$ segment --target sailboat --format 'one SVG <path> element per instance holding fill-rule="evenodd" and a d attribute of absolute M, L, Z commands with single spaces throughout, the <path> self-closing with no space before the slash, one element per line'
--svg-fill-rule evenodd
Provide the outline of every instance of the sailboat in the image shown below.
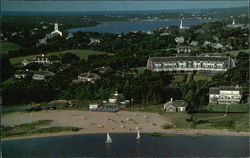
<path fill-rule="evenodd" d="M 136 139 L 139 140 L 140 138 L 140 134 L 138 129 L 137 131 L 137 135 Z"/>
<path fill-rule="evenodd" d="M 107 135 L 107 139 L 105 143 L 110 144 L 108 143 L 112 143 L 112 140 L 108 132 Z"/>

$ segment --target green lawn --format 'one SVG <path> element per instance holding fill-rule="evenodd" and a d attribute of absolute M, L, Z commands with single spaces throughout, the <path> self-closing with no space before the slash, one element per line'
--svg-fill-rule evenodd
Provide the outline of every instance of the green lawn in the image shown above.
<path fill-rule="evenodd" d="M 3 42 L 2 45 L 2 53 L 6 54 L 10 51 L 14 51 L 19 49 L 21 47 L 18 45 L 13 43 L 7 42 Z"/>
<path fill-rule="evenodd" d="M 206 80 L 211 81 L 212 79 L 212 75 L 206 74 L 195 74 L 193 78 L 194 81 L 202 80 Z"/>
<path fill-rule="evenodd" d="M 200 108 L 200 111 L 215 112 L 225 112 L 225 109 L 226 105 L 211 104 L 207 104 L 209 105 Z M 229 112 L 247 112 L 249 111 L 248 106 L 247 104 L 231 104 L 233 105 L 229 105 L 228 113 Z"/>
<path fill-rule="evenodd" d="M 212 79 L 212 75 L 206 74 L 196 74 L 193 76 L 193 80 L 195 81 L 202 80 L 206 80 L 211 81 Z M 185 74 L 175 74 L 174 77 L 173 83 L 183 83 L 185 78 Z"/>
<path fill-rule="evenodd" d="M 226 117 L 217 119 L 213 119 L 196 125 L 197 130 L 198 129 L 226 129 L 236 131 L 248 131 L 249 129 L 248 121 L 249 119 L 248 113 L 229 113 Z M 164 105 L 145 105 L 147 106 L 139 105 L 135 105 L 131 108 L 125 109 L 128 111 L 152 112 L 153 112 L 161 115 L 170 119 L 176 127 L 174 128 L 184 128 L 188 129 L 192 128 L 193 122 L 189 121 L 191 117 L 191 115 L 185 112 L 179 112 L 173 113 L 169 112 L 165 112 L 162 110 L 163 106 Z M 193 114 L 193 121 L 199 119 L 205 118 L 219 117 L 225 115 L 222 113 L 197 113 Z M 236 105 L 231 105 L 234 110 L 238 109 L 240 104 Z M 217 105 L 217 110 L 221 110 L 221 112 L 224 108 L 224 105 L 223 105 L 219 107 Z"/>
<path fill-rule="evenodd" d="M 173 112 L 174 113 L 168 112 L 169 113 L 164 112 L 162 115 L 170 119 L 176 127 L 177 128 L 191 128 L 192 122 L 188 122 L 187 119 L 190 119 L 190 115 L 188 113 L 184 112 L 175 112 L 177 113 Z"/>
<path fill-rule="evenodd" d="M 226 54 L 229 54 L 235 57 L 237 56 L 239 52 L 249 52 L 250 50 L 248 49 L 244 50 L 230 51 L 226 52 Z"/>
<path fill-rule="evenodd" d="M 174 75 L 173 83 L 180 83 L 184 82 L 184 74 L 178 74 Z"/>
<path fill-rule="evenodd" d="M 141 74 L 148 68 L 144 67 L 133 67 L 135 68 L 131 68 L 131 70 L 136 69 L 137 70 L 139 74 Z"/>
<path fill-rule="evenodd" d="M 48 56 L 55 55 L 61 55 L 69 52 L 74 54 L 78 56 L 82 59 L 87 59 L 89 55 L 97 55 L 108 54 L 113 55 L 110 53 L 100 51 L 86 50 L 81 50 L 71 49 L 73 50 L 68 50 L 56 52 L 47 53 L 46 55 Z M 11 64 L 15 65 L 17 64 L 21 64 L 22 60 L 27 59 L 32 59 L 38 55 L 36 54 L 37 55 L 32 55 L 19 57 L 11 58 L 10 60 Z"/>
<path fill-rule="evenodd" d="M 48 133 L 55 133 L 65 131 L 77 131 L 81 128 L 75 127 L 55 127 L 57 126 L 48 127 L 52 122 L 52 120 L 41 120 L 39 121 L 32 122 L 30 123 L 26 123 L 19 125 L 18 125 L 11 127 L 1 126 L 1 135 L 4 139 L 4 137 L 23 136 L 26 136 L 35 134 Z"/>
<path fill-rule="evenodd" d="M 135 111 L 142 112 L 152 112 L 161 114 L 165 111 L 161 110 L 163 109 L 163 105 L 132 105 L 132 107 L 130 108 L 124 109 L 127 111 L 131 111 L 131 112 Z"/>
<path fill-rule="evenodd" d="M 196 124 L 196 129 L 226 129 L 234 131 L 249 131 L 249 113 L 231 113 L 226 116 L 227 117 L 217 119 L 213 119 Z M 194 119 L 206 118 L 213 117 L 221 116 L 224 114 L 212 113 L 196 113 L 198 114 L 194 114 Z"/>

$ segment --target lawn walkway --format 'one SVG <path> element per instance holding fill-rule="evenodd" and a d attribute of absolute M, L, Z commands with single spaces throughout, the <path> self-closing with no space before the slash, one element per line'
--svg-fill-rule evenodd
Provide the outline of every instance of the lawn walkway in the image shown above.
<path fill-rule="evenodd" d="M 206 121 L 216 119 L 220 119 L 226 117 L 228 113 L 229 105 L 230 104 L 226 105 L 225 110 L 225 111 L 224 115 L 220 116 L 212 117 L 208 118 L 204 118 L 195 120 L 195 121 L 192 126 L 194 130 L 196 125 L 199 121 Z"/>

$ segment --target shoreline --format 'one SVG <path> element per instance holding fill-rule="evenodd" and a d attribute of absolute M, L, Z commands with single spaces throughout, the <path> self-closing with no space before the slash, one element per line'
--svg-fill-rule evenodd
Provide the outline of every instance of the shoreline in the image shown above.
<path fill-rule="evenodd" d="M 147 132 L 141 132 L 141 134 L 151 134 L 156 133 L 163 134 L 178 135 L 197 136 L 250 136 L 250 132 L 239 132 L 223 130 L 216 130 L 198 129 L 171 129 L 163 131 Z M 13 137 L 1 138 L 1 142 L 2 141 L 20 140 L 25 139 L 44 138 L 53 137 L 68 136 L 94 134 L 104 134 L 108 132 L 100 131 L 99 132 L 91 131 L 93 132 L 81 130 L 77 132 L 70 131 L 70 132 L 48 133 L 46 133 L 37 135 L 23 136 L 17 136 Z M 125 131 L 111 131 L 113 132 L 109 132 L 109 134 L 129 134 L 133 133 L 136 134 L 136 132 L 134 131 L 129 132 Z M 160 135 L 160 137 L 164 137 L 162 136 Z"/>
<path fill-rule="evenodd" d="M 89 111 L 69 110 L 46 110 L 48 111 L 43 111 L 28 113 L 15 113 L 6 115 L 1 118 L 1 122 L 3 126 L 8 126 L 13 127 L 17 125 L 25 124 L 43 120 L 51 120 L 50 124 L 45 126 L 45 128 L 49 127 L 75 127 L 82 128 L 78 131 L 65 131 L 57 132 L 39 133 L 31 135 L 27 134 L 27 135 L 18 136 L 17 134 L 9 137 L 2 138 L 3 141 L 8 140 L 14 140 L 34 138 L 50 137 L 59 136 L 75 135 L 86 134 L 91 134 L 118 133 L 136 133 L 138 127 L 140 133 L 145 133 L 150 134 L 154 133 L 176 135 L 198 135 L 209 136 L 207 135 L 216 136 L 250 136 L 250 131 L 245 131 L 238 132 L 234 131 L 230 131 L 226 129 L 202 129 L 180 128 L 174 128 L 164 129 L 163 126 L 166 125 L 174 127 L 174 125 L 170 119 L 161 115 L 156 113 L 144 112 L 136 112 L 120 111 L 116 113 L 96 112 Z M 42 124 L 41 126 L 37 126 L 37 128 L 44 128 Z"/>

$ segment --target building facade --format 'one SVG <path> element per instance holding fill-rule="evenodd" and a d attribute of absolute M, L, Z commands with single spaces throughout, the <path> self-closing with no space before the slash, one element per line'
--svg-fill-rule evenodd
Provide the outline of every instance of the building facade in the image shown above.
<path fill-rule="evenodd" d="M 81 82 L 88 82 L 95 83 L 96 80 L 100 79 L 99 75 L 96 75 L 98 74 L 87 72 L 89 73 L 82 73 L 78 75 L 78 81 Z"/>
<path fill-rule="evenodd" d="M 125 96 L 122 94 L 120 94 L 116 91 L 115 93 L 110 95 L 108 99 L 108 100 L 103 102 L 103 107 L 108 108 L 125 108 L 129 106 L 130 106 L 130 100 L 125 100 Z"/>
<path fill-rule="evenodd" d="M 187 108 L 188 104 L 186 101 L 182 100 L 173 100 L 171 97 L 171 100 L 163 105 L 164 106 L 163 109 L 167 112 L 185 112 L 186 110 L 186 106 Z"/>
<path fill-rule="evenodd" d="M 32 77 L 33 80 L 45 80 L 49 77 L 51 77 L 55 75 L 53 72 L 47 71 L 38 71 L 34 73 Z"/>
<path fill-rule="evenodd" d="M 218 87 L 211 87 L 209 90 L 209 103 L 218 104 L 231 104 L 240 103 L 240 102 L 242 98 L 242 88 L 241 88 L 237 86 L 233 87 L 234 86 L 222 86 Z"/>
<path fill-rule="evenodd" d="M 60 62 L 58 61 L 50 60 L 49 57 L 48 57 L 43 54 L 40 56 L 35 57 L 33 60 L 24 59 L 22 62 L 22 66 L 26 66 L 30 64 L 35 63 L 45 65 L 53 64 L 55 62 Z"/>
<path fill-rule="evenodd" d="M 235 66 L 234 60 L 229 57 L 224 56 L 220 56 L 208 55 L 202 54 L 204 55 L 196 56 L 192 56 L 188 55 L 182 56 L 160 57 L 150 57 L 147 62 L 147 69 L 156 72 L 164 71 L 169 72 L 209 72 L 207 73 L 223 72 L 227 71 L 230 68 Z"/>

